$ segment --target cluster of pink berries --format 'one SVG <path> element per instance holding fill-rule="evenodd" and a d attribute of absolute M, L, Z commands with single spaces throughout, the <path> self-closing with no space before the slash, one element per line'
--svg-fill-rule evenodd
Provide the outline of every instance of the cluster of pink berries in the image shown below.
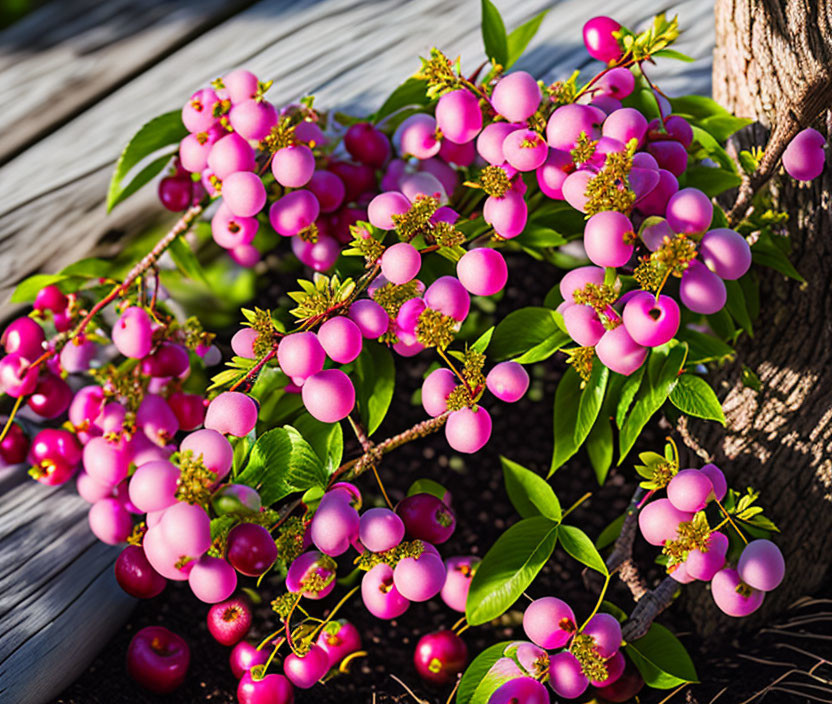
<path fill-rule="evenodd" d="M 544 685 L 547 680 L 552 690 L 560 697 L 572 700 L 582 695 L 591 684 L 599 690 L 600 696 L 620 679 L 626 668 L 625 658 L 620 651 L 622 636 L 620 624 L 613 616 L 605 613 L 594 614 L 579 630 L 573 611 L 567 603 L 555 597 L 545 597 L 533 601 L 527 608 L 523 617 L 523 626 L 526 636 L 533 642 L 518 642 L 507 646 L 504 656 L 492 666 L 490 673 L 506 680 L 491 696 L 488 704 L 549 704 L 550 696 Z"/>
<path fill-rule="evenodd" d="M 717 606 L 725 613 L 734 617 L 746 616 L 755 611 L 762 603 L 765 593 L 774 589 L 781 583 L 785 573 L 785 563 L 781 552 L 774 543 L 766 539 L 758 539 L 746 544 L 740 555 L 735 569 L 728 565 L 729 538 L 724 532 L 710 529 L 702 513 L 711 501 L 722 502 L 727 492 L 727 483 L 721 470 L 713 464 L 707 464 L 700 469 L 685 469 L 678 472 L 667 485 L 667 497 L 652 501 L 643 507 L 639 515 L 639 527 L 642 535 L 649 544 L 663 547 L 670 560 L 668 570 L 673 579 L 684 584 L 698 580 L 710 582 L 712 596 Z"/>

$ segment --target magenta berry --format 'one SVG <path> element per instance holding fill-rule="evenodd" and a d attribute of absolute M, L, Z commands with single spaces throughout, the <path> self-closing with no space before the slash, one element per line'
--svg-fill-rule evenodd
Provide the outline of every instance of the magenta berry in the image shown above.
<path fill-rule="evenodd" d="M 526 202 L 520 194 L 514 191 L 509 191 L 502 197 L 490 196 L 486 200 L 483 211 L 483 218 L 490 224 L 500 236 L 509 239 L 516 237 L 522 232 L 526 225 L 528 214 Z"/>
<path fill-rule="evenodd" d="M 491 99 L 492 105 L 497 112 L 502 115 L 510 122 L 524 122 L 536 112 L 542 97 L 541 90 L 536 80 L 529 73 L 522 71 L 516 71 L 505 75 L 498 81 L 494 88 Z"/>
<path fill-rule="evenodd" d="M 687 574 L 692 579 L 698 579 L 704 581 L 710 581 L 718 571 L 724 567 L 726 554 L 729 546 L 729 541 L 726 535 L 720 532 L 712 532 L 708 538 L 706 551 L 696 549 L 690 550 L 683 565 Z"/>
<path fill-rule="evenodd" d="M 286 677 L 296 686 L 303 689 L 308 689 L 318 682 L 329 669 L 329 659 L 327 653 L 319 645 L 312 645 L 308 651 L 301 657 L 292 652 L 285 657 L 283 666 Z"/>
<path fill-rule="evenodd" d="M 421 397 L 422 404 L 426 412 L 433 417 L 439 416 L 447 411 L 447 398 L 457 385 L 456 377 L 449 369 L 439 368 L 430 373 L 422 384 Z"/>
<path fill-rule="evenodd" d="M 375 566 L 363 576 L 361 588 L 362 599 L 369 612 L 378 618 L 385 619 L 395 618 L 405 612 L 410 605 L 410 601 L 400 594 L 394 583 L 394 573 L 392 568 L 384 562 Z"/>
<path fill-rule="evenodd" d="M 639 527 L 643 537 L 648 543 L 659 546 L 663 545 L 665 541 L 675 539 L 677 526 L 682 522 L 690 521 L 694 517 L 692 513 L 679 510 L 667 499 L 658 499 L 647 504 L 641 511 L 639 515 Z"/>
<path fill-rule="evenodd" d="M 240 679 L 254 667 L 257 665 L 263 665 L 268 659 L 271 650 L 266 648 L 259 650 L 253 645 L 245 641 L 239 641 L 233 648 L 229 657 L 229 661 L 232 672 L 236 679 Z M 282 677 L 278 675 L 267 675 L 270 677 Z"/>
<path fill-rule="evenodd" d="M 787 146 L 782 156 L 783 165 L 787 173 L 796 180 L 807 181 L 812 180 L 822 173 L 825 162 L 825 155 L 824 150 L 825 140 L 822 134 L 813 128 L 807 128 L 798 133 Z"/>
<path fill-rule="evenodd" d="M 491 436 L 492 422 L 489 413 L 482 407 L 477 405 L 476 409 L 466 408 L 451 412 L 445 427 L 445 437 L 451 447 L 458 452 L 469 454 L 476 452 L 486 444 Z"/>
<path fill-rule="evenodd" d="M 722 280 L 699 261 L 695 260 L 689 263 L 688 267 L 682 275 L 679 287 L 680 298 L 683 304 L 690 310 L 696 313 L 711 314 L 718 312 L 723 308 L 727 300 L 727 290 Z"/>
<path fill-rule="evenodd" d="M 597 344 L 595 349 L 600 361 L 612 371 L 628 376 L 638 369 L 647 357 L 648 348 L 638 344 L 630 335 L 624 325 L 620 325 L 614 329 L 606 331 Z"/>
<path fill-rule="evenodd" d="M 230 646 L 234 645 L 244 638 L 252 624 L 252 611 L 251 606 L 247 598 L 240 596 L 212 605 L 208 612 L 207 619 L 208 630 L 217 642 L 223 645 Z"/>
<path fill-rule="evenodd" d="M 584 674 L 580 663 L 570 651 L 562 651 L 550 657 L 549 678 L 549 684 L 557 695 L 566 699 L 573 699 L 582 695 L 586 690 L 589 684 L 589 680 Z"/>
<path fill-rule="evenodd" d="M 63 313 L 66 309 L 69 303 L 68 297 L 54 284 L 50 284 L 41 289 L 36 296 L 33 304 L 33 308 L 38 311 L 50 310 L 53 314 Z"/>
<path fill-rule="evenodd" d="M 285 676 L 277 674 L 267 674 L 261 679 L 253 679 L 250 670 L 241 675 L 237 690 L 237 698 L 240 704 L 292 704 L 294 697 L 292 684 Z"/>
<path fill-rule="evenodd" d="M 325 597 L 335 588 L 335 562 L 319 551 L 309 551 L 304 553 L 292 562 L 289 568 L 286 579 L 286 586 L 288 591 L 302 592 L 304 597 L 311 599 L 320 599 Z M 304 588 L 306 580 L 313 576 L 327 583 L 321 591 L 312 591 Z"/>
<path fill-rule="evenodd" d="M 311 191 L 305 189 L 289 192 L 271 205 L 269 212 L 269 219 L 272 226 L 279 235 L 286 236 L 293 236 L 310 227 L 318 217 L 320 212 L 320 205 Z"/>
<path fill-rule="evenodd" d="M 121 552 L 115 563 L 115 572 L 116 580 L 124 591 L 135 598 L 146 599 L 153 598 L 162 592 L 167 582 L 149 563 L 141 547 L 134 545 L 128 545 Z"/>
<path fill-rule="evenodd" d="M 159 200 L 166 209 L 175 212 L 183 211 L 191 204 L 193 196 L 193 183 L 189 178 L 177 177 L 166 177 L 159 182 L 158 191 Z"/>
<path fill-rule="evenodd" d="M 353 124 L 347 131 L 344 137 L 344 145 L 348 152 L 359 162 L 373 168 L 381 168 L 389 158 L 392 151 L 387 136 L 368 122 Z"/>
<path fill-rule="evenodd" d="M 763 592 L 773 591 L 782 581 L 785 574 L 785 564 L 783 556 L 779 548 L 772 542 L 766 539 L 758 539 L 751 542 L 744 548 L 737 565 L 737 572 L 742 581 L 750 586 Z"/>
<path fill-rule="evenodd" d="M 43 418 L 52 419 L 61 415 L 68 409 L 73 397 L 72 389 L 62 378 L 54 374 L 47 372 L 41 376 L 32 394 L 27 400 L 27 404 L 35 413 Z"/>
<path fill-rule="evenodd" d="M 604 663 L 607 670 L 607 676 L 601 681 L 591 680 L 590 683 L 596 687 L 600 687 L 609 686 L 619 680 L 626 668 L 626 661 L 624 655 L 619 650 Z"/>
<path fill-rule="evenodd" d="M 421 266 L 421 256 L 416 248 L 405 242 L 400 242 L 387 248 L 381 258 L 381 270 L 384 277 L 393 284 L 404 284 L 416 277 Z"/>
<path fill-rule="evenodd" d="M 426 550 L 418 557 L 407 557 L 399 561 L 394 570 L 394 583 L 399 593 L 408 600 L 418 602 L 425 601 L 439 594 L 444 584 L 446 575 L 444 563 L 440 557 L 433 553 Z"/>
<path fill-rule="evenodd" d="M 629 299 L 624 308 L 622 316 L 623 324 L 631 338 L 637 343 L 645 346 L 652 347 L 664 344 L 674 337 L 679 328 L 680 320 L 680 311 L 677 303 L 671 297 L 664 295 L 656 296 L 648 292 L 639 292 Z"/>
<path fill-rule="evenodd" d="M 342 619 L 329 622 L 323 629 L 318 637 L 317 644 L 327 655 L 330 668 L 336 667 L 346 656 L 361 649 L 361 639 L 358 629 L 348 621 Z"/>
<path fill-rule="evenodd" d="M 564 601 L 555 597 L 544 597 L 534 601 L 526 608 L 523 618 L 523 628 L 529 639 L 542 648 L 552 650 L 560 648 L 567 644 L 577 630 L 574 612 Z"/>
<path fill-rule="evenodd" d="M 228 534 L 226 556 L 230 564 L 240 573 L 248 576 L 257 577 L 261 575 L 269 569 L 278 557 L 278 551 L 274 540 L 268 530 L 262 526 L 252 523 L 243 523 L 234 527 Z"/>
<path fill-rule="evenodd" d="M 6 435 L 0 443 L 0 460 L 7 465 L 12 465 L 22 463 L 25 459 L 29 451 L 29 441 L 25 433 L 17 423 L 12 423 Z"/>
<path fill-rule="evenodd" d="M 528 389 L 530 383 L 528 374 L 523 366 L 517 362 L 509 361 L 499 363 L 493 367 L 486 377 L 486 385 L 489 391 L 499 399 L 505 402 L 515 402 L 522 398 Z"/>
<path fill-rule="evenodd" d="M 453 682 L 464 669 L 468 660 L 468 654 L 467 647 L 464 642 L 457 634 L 450 630 L 444 630 L 424 635 L 417 643 L 414 655 L 414 665 L 420 677 L 427 683 L 438 686 L 443 686 Z"/>
<path fill-rule="evenodd" d="M 419 159 L 427 159 L 436 155 L 441 147 L 436 135 L 437 129 L 436 120 L 431 116 L 424 113 L 417 113 L 405 119 L 396 131 L 396 135 L 400 144 L 400 151 L 402 155 L 409 155 Z"/>
<path fill-rule="evenodd" d="M 36 388 L 38 380 L 38 369 L 31 366 L 31 361 L 24 358 L 19 353 L 15 352 L 0 359 L 0 390 L 15 398 L 31 394 Z"/>
<path fill-rule="evenodd" d="M 156 460 L 140 465 L 130 479 L 129 488 L 129 494 L 131 502 L 144 512 L 158 511 L 167 508 L 176 502 L 175 495 L 180 474 L 179 469 L 174 465 L 166 460 Z"/>
<path fill-rule="evenodd" d="M 419 493 L 404 498 L 396 507 L 396 512 L 403 522 L 408 535 L 412 538 L 421 540 L 433 544 L 440 544 L 448 540 L 454 532 L 456 522 L 454 513 L 446 504 L 437 497 L 426 493 Z"/>
<path fill-rule="evenodd" d="M 354 302 L 350 307 L 348 315 L 358 326 L 363 336 L 368 339 L 375 339 L 387 332 L 390 322 L 389 316 L 382 306 L 374 301 L 367 299 L 362 299 Z"/>
<path fill-rule="evenodd" d="M 455 144 L 463 144 L 469 142 L 475 138 L 482 128 L 483 121 L 478 98 L 468 90 L 463 88 L 445 93 L 438 101 L 435 112 L 437 125 L 446 139 Z"/>
<path fill-rule="evenodd" d="M 632 224 L 627 216 L 615 211 L 605 211 L 593 215 L 587 222 L 584 233 L 584 245 L 589 259 L 598 266 L 609 267 L 618 267 L 624 265 L 631 258 L 633 251 L 633 246 L 632 242 L 635 238 Z"/>
<path fill-rule="evenodd" d="M 141 372 L 155 378 L 162 377 L 179 376 L 188 371 L 190 364 L 186 348 L 178 344 L 167 342 L 163 342 L 157 349 L 143 359 L 141 365 Z"/>
<path fill-rule="evenodd" d="M 401 518 L 392 510 L 385 508 L 373 508 L 366 511 L 361 515 L 359 523 L 359 539 L 366 548 L 372 552 L 382 552 L 391 549 L 400 543 L 405 533 L 405 526 Z"/>
<path fill-rule="evenodd" d="M 680 177 L 687 167 L 688 156 L 685 147 L 677 141 L 657 141 L 649 144 L 648 148 L 649 152 L 656 160 L 660 168 L 666 170 L 675 177 Z"/>
<path fill-rule="evenodd" d="M 722 501 L 727 492 L 727 482 L 723 473 L 716 465 L 711 464 L 707 464 L 702 467 L 700 471 L 710 479 L 712 484 L 715 497 L 717 501 Z"/>
<path fill-rule="evenodd" d="M 239 392 L 223 392 L 213 399 L 208 407 L 204 424 L 206 428 L 215 430 L 221 433 L 242 437 L 248 434 L 256 426 L 258 410 L 256 403 L 251 397 Z"/>
<path fill-rule="evenodd" d="M 763 601 L 765 596 L 764 592 L 753 588 L 742 581 L 736 570 L 729 568 L 724 568 L 715 575 L 711 582 L 711 590 L 712 596 L 718 608 L 729 616 L 736 617 L 748 616 L 759 608 Z"/>
<path fill-rule="evenodd" d="M 346 192 L 344 183 L 339 176 L 332 172 L 319 170 L 315 172 L 307 185 L 308 190 L 310 190 L 319 202 L 321 213 L 331 213 L 337 210 L 344 200 Z"/>
<path fill-rule="evenodd" d="M 621 29 L 621 25 L 617 21 L 605 16 L 596 16 L 585 23 L 583 30 L 583 41 L 588 53 L 594 58 L 606 63 L 617 60 L 621 55 L 621 49 L 614 33 Z"/>
<path fill-rule="evenodd" d="M 590 636 L 594 639 L 596 649 L 602 657 L 609 658 L 613 656 L 621 646 L 622 640 L 621 628 L 617 619 L 612 615 L 605 613 L 598 613 L 589 620 L 580 633 Z"/>
<path fill-rule="evenodd" d="M 424 299 L 426 306 L 456 320 L 461 322 L 467 317 L 470 307 L 470 296 L 458 279 L 452 276 L 442 276 L 435 281 L 425 290 Z"/>
<path fill-rule="evenodd" d="M 518 676 L 507 681 L 498 687 L 488 700 L 489 704 L 550 704 L 550 697 L 544 685 L 539 681 L 531 677 Z"/>
<path fill-rule="evenodd" d="M 693 188 L 685 188 L 680 190 L 669 199 L 667 207 L 667 220 L 674 232 L 692 235 L 704 233 L 711 224 L 713 213 L 713 205 L 708 197 L 700 190 Z"/>
<path fill-rule="evenodd" d="M 306 378 L 321 371 L 325 361 L 325 351 L 315 333 L 309 332 L 299 332 L 284 337 L 280 342 L 277 353 L 277 358 L 281 368 L 286 375 L 295 378 Z"/>
<path fill-rule="evenodd" d="M 496 294 L 505 287 L 508 277 L 508 270 L 504 257 L 497 251 L 490 248 L 476 248 L 468 251 L 458 262 L 456 270 L 458 279 L 468 292 L 474 295 L 490 296 Z"/>
<path fill-rule="evenodd" d="M 445 561 L 446 575 L 445 583 L 440 593 L 442 599 L 448 607 L 456 611 L 464 613 L 471 581 L 481 560 L 477 557 L 471 556 L 450 557 Z"/>
<path fill-rule="evenodd" d="M 174 392 L 167 399 L 168 404 L 176 417 L 180 429 L 186 431 L 190 431 L 202 425 L 206 411 L 202 396 L 183 392 Z"/>
<path fill-rule="evenodd" d="M 723 279 L 734 280 L 744 275 L 750 267 L 752 259 L 751 251 L 746 239 L 732 229 L 720 228 L 706 232 L 700 243 L 700 254 L 705 265 L 718 276 Z"/>
<path fill-rule="evenodd" d="M 33 361 L 39 357 L 43 351 L 42 346 L 45 340 L 45 335 L 42 327 L 34 319 L 27 317 L 22 317 L 15 320 L 6 327 L 0 340 L 6 352 L 10 354 L 16 353 L 29 361 Z"/>
<path fill-rule="evenodd" d="M 311 415 L 322 422 L 330 423 L 339 421 L 347 417 L 355 405 L 355 389 L 349 377 L 342 371 L 338 369 L 331 369 L 318 372 L 307 379 L 302 388 L 302 397 L 304 405 Z"/>
<path fill-rule="evenodd" d="M 148 626 L 137 632 L 130 642 L 127 653 L 127 670 L 130 677 L 143 687 L 158 694 L 167 694 L 181 686 L 187 673 L 190 660 L 190 651 L 187 644 L 180 636 L 161 626 Z"/>
<path fill-rule="evenodd" d="M 704 508 L 713 492 L 713 485 L 706 475 L 695 469 L 684 469 L 676 474 L 667 486 L 667 496 L 672 505 L 680 511 L 694 513 Z"/>

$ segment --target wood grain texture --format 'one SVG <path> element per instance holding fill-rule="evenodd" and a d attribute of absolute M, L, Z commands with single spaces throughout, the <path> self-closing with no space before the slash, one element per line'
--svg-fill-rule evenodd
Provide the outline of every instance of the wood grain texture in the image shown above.
<path fill-rule="evenodd" d="M 242 65 L 276 81 L 269 98 L 280 105 L 314 92 L 318 105 L 360 113 L 370 111 L 419 66 L 417 57 L 437 45 L 472 69 L 484 58 L 479 30 L 479 3 L 475 0 L 288 0 L 259 2 L 193 37 L 176 36 L 189 21 L 186 12 L 171 15 L 169 28 L 162 17 L 141 18 L 141 29 L 103 39 L 118 23 L 92 0 L 55 0 L 38 12 L 58 24 L 26 25 L 0 33 L 0 92 L 8 106 L 21 96 L 29 82 L 47 81 L 57 93 L 77 82 L 88 97 L 75 103 L 61 94 L 51 103 L 50 127 L 34 129 L 18 140 L 36 140 L 0 169 L 0 302 L 0 318 L 10 313 L 7 298 L 16 281 L 35 271 L 53 271 L 85 255 L 104 239 L 110 248 L 154 222 L 169 217 L 156 202 L 150 186 L 105 216 L 104 201 L 111 168 L 124 143 L 149 117 L 178 107 L 191 92 L 227 70 Z M 53 697 L 91 661 L 96 643 L 105 642 L 127 615 L 131 602 L 115 585 L 110 567 L 117 550 L 97 543 L 86 526 L 86 506 L 70 487 L 49 489 L 30 481 L 20 469 L 0 473 L 0 703 L 37 704 Z M 573 69 L 593 70 L 579 39 L 583 21 L 602 11 L 635 28 L 660 10 L 678 14 L 685 30 L 677 47 L 700 60 L 695 65 L 663 60 L 649 73 L 670 93 L 710 93 L 710 56 L 713 45 L 713 5 L 693 0 L 658 5 L 644 0 L 608 0 L 602 5 L 581 0 L 525 0 L 521 3 L 496 0 L 510 29 L 550 6 L 549 15 L 518 66 L 548 80 L 567 77 Z M 19 123 L 32 119 L 50 93 L 38 87 L 16 113 Z M 126 61 L 121 74 L 78 56 L 79 45 L 98 55 Z M 39 662 L 36 682 L 29 668 Z M 153 0 L 152 7 L 164 7 L 164 0 Z M 222 3 L 202 2 L 203 10 Z"/>

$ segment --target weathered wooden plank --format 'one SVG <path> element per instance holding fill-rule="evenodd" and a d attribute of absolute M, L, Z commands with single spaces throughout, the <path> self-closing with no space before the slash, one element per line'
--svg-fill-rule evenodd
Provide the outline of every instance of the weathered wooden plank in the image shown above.
<path fill-rule="evenodd" d="M 0 33 L 0 101 L 4 106 L 7 123 L 15 128 L 0 131 L 0 164 L 26 146 L 154 63 L 246 5 L 253 0 L 145 0 L 138 2 L 131 0 L 76 0 L 72 2 L 52 2 L 34 11 L 15 25 Z"/>
<path fill-rule="evenodd" d="M 106 218 L 103 211 L 104 188 L 91 188 L 97 173 L 108 170 L 124 142 L 147 118 L 181 104 L 183 95 L 231 67 L 244 64 L 276 80 L 270 96 L 280 104 L 308 92 L 317 92 L 320 104 L 360 110 L 375 104 L 416 68 L 415 58 L 435 44 L 465 57 L 466 65 L 475 66 L 483 57 L 478 30 L 479 14 L 467 2 L 448 3 L 437 0 L 387 0 L 365 4 L 347 0 L 329 0 L 323 4 L 305 0 L 290 5 L 269 0 L 258 4 L 177 51 L 8 163 L 0 174 L 0 300 L 4 300 L 16 280 L 41 268 L 53 269 L 82 254 L 116 224 L 124 223 L 128 234 L 145 225 L 147 217 L 159 217 L 159 208 L 131 209 L 129 218 L 118 212 L 115 220 Z M 551 79 L 588 62 L 579 40 L 579 29 L 587 14 L 585 2 L 572 0 L 557 4 L 521 65 Z M 679 13 L 689 30 L 682 38 L 679 47 L 699 59 L 709 54 L 711 45 L 701 34 L 712 31 L 712 12 L 709 6 L 689 0 L 670 4 L 666 9 Z M 692 73 L 685 64 L 664 60 L 653 72 L 657 79 L 669 78 L 671 86 L 691 93 L 710 89 L 709 71 L 696 65 Z M 650 17 L 656 8 L 648 3 L 617 0 L 604 9 L 633 25 Z M 544 0 L 531 0 L 504 8 L 508 24 L 516 25 L 550 4 Z M 28 245 L 35 234 L 49 246 L 33 248 Z"/>
<path fill-rule="evenodd" d="M 83 255 L 106 235 L 130 234 L 163 216 L 150 188 L 119 207 L 111 217 L 105 217 L 103 203 L 110 168 L 125 140 L 149 117 L 179 105 L 187 93 L 233 66 L 244 65 L 276 81 L 271 98 L 280 104 L 314 92 L 320 106 L 369 111 L 417 67 L 416 55 L 424 55 L 433 44 L 465 58 L 465 66 L 473 68 L 483 57 L 479 32 L 479 4 L 471 0 L 382 0 L 368 4 L 351 0 L 281 2 L 267 0 L 251 7 L 173 52 L 10 161 L 0 173 L 0 300 L 4 300 L 15 280 L 36 269 L 55 269 Z M 95 647 L 118 626 L 132 602 L 114 585 L 110 565 L 116 551 L 96 542 L 86 527 L 86 505 L 68 489 L 48 489 L 27 481 L 23 473 L 0 474 L 0 702 L 43 702 L 53 696 L 92 659 Z M 685 30 L 678 49 L 704 61 L 701 66 L 662 61 L 650 74 L 672 93 L 710 91 L 710 53 L 714 42 L 711 4 L 687 0 L 660 7 L 644 1 L 609 0 L 602 10 L 633 27 L 659 11 L 678 12 Z M 520 66 L 551 80 L 567 76 L 576 67 L 590 67 L 580 41 L 580 26 L 592 11 L 584 0 L 568 0 L 555 4 Z M 497 0 L 510 27 L 518 24 L 552 3 L 543 0 L 514 3 Z M 33 661 L 39 662 L 37 682 L 30 675 Z M 0 72 L 5 53 L 0 40 Z M 92 609 L 100 618 L 87 618 Z"/>

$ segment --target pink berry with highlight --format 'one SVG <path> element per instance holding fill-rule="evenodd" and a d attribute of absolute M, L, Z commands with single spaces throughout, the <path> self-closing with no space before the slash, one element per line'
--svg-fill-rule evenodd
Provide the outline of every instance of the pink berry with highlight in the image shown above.
<path fill-rule="evenodd" d="M 683 304 L 691 311 L 702 314 L 712 314 L 720 311 L 724 306 L 727 300 L 727 290 L 722 280 L 699 261 L 695 260 L 689 263 L 688 267 L 682 275 L 679 287 L 680 298 Z"/>
<path fill-rule="evenodd" d="M 583 41 L 588 53 L 594 58 L 607 63 L 619 59 L 621 55 L 621 49 L 614 33 L 621 29 L 621 25 L 617 21 L 605 16 L 596 16 L 585 23 L 583 30 Z"/>
<path fill-rule="evenodd" d="M 404 242 L 400 242 L 387 248 L 381 258 L 381 271 L 385 278 L 392 283 L 399 285 L 409 282 L 418 274 L 422 261 L 419 251 L 411 244 Z"/>
<path fill-rule="evenodd" d="M 713 205 L 708 197 L 700 190 L 693 188 L 684 188 L 673 195 L 669 200 L 667 207 L 667 220 L 674 232 L 692 235 L 704 233 L 710 225 L 713 217 Z"/>
<path fill-rule="evenodd" d="M 310 227 L 320 215 L 320 206 L 314 195 L 308 190 L 302 189 L 285 194 L 270 207 L 269 212 L 270 223 L 277 233 L 283 236 L 293 236 Z"/>
<path fill-rule="evenodd" d="M 322 422 L 330 423 L 339 421 L 347 417 L 354 407 L 355 403 L 355 389 L 349 377 L 342 371 L 338 369 L 331 369 L 318 372 L 307 379 L 302 388 L 302 397 L 304 405 L 311 415 Z"/>
<path fill-rule="evenodd" d="M 361 352 L 363 343 L 360 328 L 346 316 L 338 316 L 325 321 L 318 330 L 317 337 L 326 354 L 334 361 L 341 364 L 346 364 L 356 359 Z"/>
<path fill-rule="evenodd" d="M 596 345 L 595 350 L 600 361 L 612 371 L 628 376 L 637 370 L 644 362 L 647 356 L 648 348 L 637 343 L 630 335 L 624 325 L 620 325 L 612 330 L 607 330 Z"/>
<path fill-rule="evenodd" d="M 361 515 L 359 525 L 359 538 L 364 546 L 372 552 L 382 552 L 391 549 L 400 543 L 405 533 L 405 525 L 399 516 L 391 510 L 386 508 L 373 508 L 366 511 Z"/>
<path fill-rule="evenodd" d="M 489 391 L 502 401 L 512 403 L 523 397 L 528 389 L 530 381 L 528 373 L 522 365 L 514 361 L 505 361 L 497 364 L 490 370 L 486 378 L 486 385 Z"/>
<path fill-rule="evenodd" d="M 457 144 L 467 143 L 474 139 L 482 129 L 483 121 L 478 98 L 466 89 L 458 89 L 442 95 L 437 104 L 435 112 L 437 125 L 446 139 Z"/>
<path fill-rule="evenodd" d="M 364 604 L 370 613 L 378 618 L 385 619 L 392 619 L 404 613 L 410 605 L 410 601 L 400 594 L 394 582 L 394 573 L 392 568 L 384 563 L 380 563 L 368 571 L 362 579 L 361 592 Z"/>
<path fill-rule="evenodd" d="M 625 305 L 622 316 L 623 324 L 632 339 L 639 344 L 650 347 L 658 346 L 666 343 L 672 339 L 678 331 L 680 323 L 680 310 L 674 299 L 662 294 L 657 297 L 653 294 L 648 292 L 637 292 Z"/>
<path fill-rule="evenodd" d="M 645 540 L 652 545 L 661 546 L 665 541 L 675 539 L 677 527 L 680 523 L 691 521 L 693 513 L 679 510 L 667 499 L 662 498 L 648 503 L 639 514 L 639 528 Z"/>
<path fill-rule="evenodd" d="M 257 422 L 258 408 L 256 402 L 244 393 L 228 391 L 220 394 L 212 400 L 207 410 L 204 424 L 205 428 L 212 429 L 224 434 L 228 434 L 238 437 L 243 437 L 253 430 Z"/>
<path fill-rule="evenodd" d="M 553 597 L 544 597 L 533 601 L 526 609 L 523 616 L 523 628 L 528 638 L 537 645 L 548 650 L 553 650 L 565 646 L 577 631 L 574 613 L 570 606 L 560 599 Z"/>
<path fill-rule="evenodd" d="M 703 261 L 707 267 L 722 279 L 735 280 L 741 277 L 749 270 L 752 259 L 751 249 L 744 237 L 733 230 L 725 228 L 718 228 L 705 233 L 700 243 L 699 250 Z"/>
<path fill-rule="evenodd" d="M 759 608 L 765 598 L 765 592 L 753 588 L 742 581 L 737 571 L 730 568 L 724 568 L 715 575 L 711 581 L 711 594 L 718 608 L 729 616 L 737 618 L 748 616 Z"/>
<path fill-rule="evenodd" d="M 705 508 L 708 501 L 713 492 L 713 485 L 706 475 L 695 469 L 684 469 L 676 474 L 667 486 L 667 497 L 676 509 L 686 512 L 694 513 Z"/>
<path fill-rule="evenodd" d="M 224 560 L 206 555 L 199 559 L 190 571 L 188 581 L 192 591 L 199 600 L 208 603 L 216 603 L 228 599 L 237 587 L 237 575 L 234 569 Z"/>
<path fill-rule="evenodd" d="M 785 575 L 785 562 L 781 551 L 774 543 L 766 539 L 757 539 L 747 544 L 743 550 L 737 565 L 737 573 L 745 583 L 754 588 L 764 592 L 771 591 L 779 586 Z"/>
<path fill-rule="evenodd" d="M 782 156 L 783 165 L 787 173 L 793 178 L 803 181 L 809 181 L 817 177 L 822 173 L 825 163 L 825 156 L 824 147 L 826 143 L 822 134 L 813 128 L 807 128 L 798 133 L 787 146 Z"/>
<path fill-rule="evenodd" d="M 535 78 L 525 71 L 517 71 L 504 75 L 495 86 L 491 98 L 491 103 L 495 110 L 510 122 L 524 122 L 536 112 L 542 97 L 541 89 Z"/>
<path fill-rule="evenodd" d="M 562 651 L 550 657 L 549 676 L 549 683 L 551 687 L 558 696 L 568 699 L 573 699 L 582 695 L 589 685 L 589 680 L 584 674 L 580 663 L 570 651 Z"/>
<path fill-rule="evenodd" d="M 588 257 L 594 264 L 604 267 L 621 267 L 631 258 L 634 248 L 632 243 L 635 238 L 632 224 L 627 216 L 615 211 L 603 211 L 592 216 L 587 222 L 584 233 L 584 246 Z"/>
<path fill-rule="evenodd" d="M 484 408 L 479 405 L 476 409 L 464 408 L 451 413 L 445 427 L 445 437 L 451 448 L 461 453 L 469 454 L 477 452 L 487 443 L 491 435 L 492 423 L 490 416 Z"/>

